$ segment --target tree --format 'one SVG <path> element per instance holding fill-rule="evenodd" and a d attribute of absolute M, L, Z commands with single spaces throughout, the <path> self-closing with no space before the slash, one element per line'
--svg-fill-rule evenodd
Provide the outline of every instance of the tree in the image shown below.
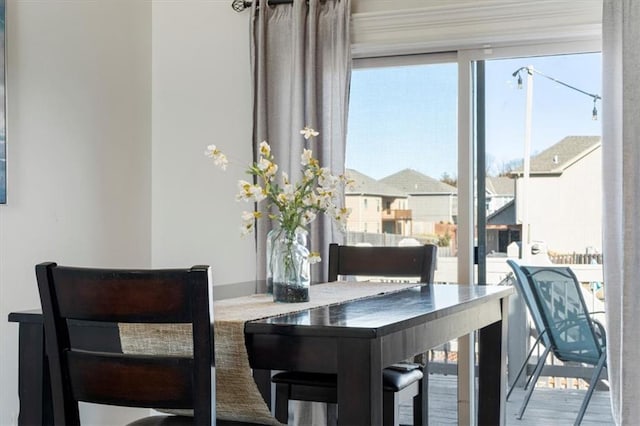
<path fill-rule="evenodd" d="M 454 187 L 457 187 L 457 178 L 458 177 L 449 175 L 450 174 L 446 172 L 445 171 L 440 179 L 441 182 L 445 183 Z"/>
<path fill-rule="evenodd" d="M 507 176 L 512 172 L 522 167 L 523 163 L 523 159 L 516 159 L 506 162 L 502 162 L 499 168 L 498 175 L 499 176 Z"/>

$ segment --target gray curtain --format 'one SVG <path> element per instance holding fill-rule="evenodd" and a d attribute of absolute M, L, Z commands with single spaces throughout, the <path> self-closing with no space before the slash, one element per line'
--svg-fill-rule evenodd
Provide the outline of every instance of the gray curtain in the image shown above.
<path fill-rule="evenodd" d="M 333 174 L 344 173 L 345 147 L 349 89 L 351 74 L 350 17 L 350 0 L 294 0 L 292 4 L 265 6 L 267 0 L 262 0 L 259 8 L 256 0 L 252 1 L 251 52 L 254 91 L 253 130 L 254 156 L 258 159 L 258 144 L 264 140 L 268 141 L 280 170 L 287 171 L 293 183 L 300 179 L 300 156 L 304 147 L 311 149 L 322 166 L 330 168 Z M 324 282 L 327 278 L 328 245 L 332 242 L 343 243 L 343 236 L 329 217 L 321 214 L 311 224 L 309 238 L 311 250 L 319 252 L 324 261 L 311 266 L 312 282 Z M 326 423 L 324 405 L 298 402 L 290 405 L 294 424 L 306 425 Z M 256 224 L 257 270 L 258 279 L 265 279 L 266 236 L 272 227 L 269 220 L 261 220 Z M 299 132 L 305 125 L 315 129 L 321 133 L 307 146 Z"/>
<path fill-rule="evenodd" d="M 610 381 L 613 416 L 617 424 L 628 425 L 637 424 L 640 418 L 640 328 L 638 321 L 640 317 L 640 119 L 640 30 L 640 2 L 636 0 L 605 0 L 603 14 L 603 160 L 604 216 L 604 267 L 608 338 L 608 373 Z"/>
<path fill-rule="evenodd" d="M 280 170 L 286 171 L 294 182 L 300 179 L 300 156 L 304 147 L 312 149 L 321 166 L 330 168 L 333 174 L 343 173 L 351 64 L 350 37 L 350 0 L 294 0 L 292 4 L 272 6 L 256 6 L 257 0 L 252 3 L 252 44 L 251 54 L 254 84 L 254 131 L 253 135 L 254 153 L 257 159 L 258 146 L 261 141 L 268 140 Z M 312 282 L 326 282 L 328 246 L 331 242 L 342 243 L 343 236 L 328 217 L 321 214 L 311 225 L 309 238 L 311 250 L 321 253 L 322 262 L 312 266 Z M 268 220 L 258 221 L 256 229 L 257 261 L 258 279 L 265 279 L 265 240 L 271 226 Z M 321 133 L 307 146 L 299 132 L 305 125 L 317 130 Z"/>

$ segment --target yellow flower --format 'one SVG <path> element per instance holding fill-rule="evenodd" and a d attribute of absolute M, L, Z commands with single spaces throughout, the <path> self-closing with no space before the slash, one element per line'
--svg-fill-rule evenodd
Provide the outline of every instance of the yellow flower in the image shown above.
<path fill-rule="evenodd" d="M 320 262 L 321 260 L 320 254 L 317 252 L 310 252 L 308 258 L 309 265 L 310 264 L 312 264 Z"/>

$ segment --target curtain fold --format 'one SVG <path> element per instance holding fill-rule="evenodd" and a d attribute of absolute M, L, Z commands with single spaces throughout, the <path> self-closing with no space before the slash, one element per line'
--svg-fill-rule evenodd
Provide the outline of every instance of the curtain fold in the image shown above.
<path fill-rule="evenodd" d="M 640 68 L 640 3 L 636 0 L 604 0 L 603 21 L 603 146 L 604 260 L 605 300 L 607 316 L 608 358 L 608 374 L 610 382 L 613 417 L 618 425 L 636 424 L 640 416 L 640 371 L 638 367 L 640 359 L 640 328 L 637 320 L 640 316 L 640 122 L 640 80 L 638 72 Z"/>
<path fill-rule="evenodd" d="M 300 180 L 300 156 L 304 147 L 311 149 L 323 167 L 328 167 L 334 175 L 344 173 L 344 164 L 349 88 L 351 74 L 350 19 L 350 0 L 294 0 L 292 4 L 258 7 L 253 1 L 251 33 L 252 38 L 251 57 L 254 90 L 253 131 L 254 155 L 258 159 L 258 144 L 264 140 L 268 141 L 280 169 L 288 173 L 292 181 Z M 312 282 L 326 282 L 328 246 L 331 242 L 342 243 L 343 235 L 326 215 L 320 215 L 310 226 L 310 249 L 321 254 L 323 262 L 312 266 Z M 266 236 L 271 228 L 269 221 L 258 221 L 256 229 L 257 263 L 258 279 L 265 279 Z M 318 130 L 321 134 L 307 145 L 299 132 L 305 125 Z"/>

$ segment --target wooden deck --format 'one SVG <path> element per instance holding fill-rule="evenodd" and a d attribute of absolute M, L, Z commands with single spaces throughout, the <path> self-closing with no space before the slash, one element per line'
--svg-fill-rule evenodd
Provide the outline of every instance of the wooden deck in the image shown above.
<path fill-rule="evenodd" d="M 586 391 L 582 390 L 537 388 L 533 393 L 522 419 L 518 420 L 516 416 L 524 397 L 524 392 L 521 388 L 514 390 L 507 404 L 507 417 L 506 425 L 511 426 L 534 426 L 573 425 Z M 430 376 L 429 409 L 429 425 L 450 425 L 457 424 L 456 392 L 457 386 L 457 376 L 433 374 Z M 609 391 L 595 391 L 585 414 L 582 425 L 587 426 L 593 426 L 614 425 L 610 407 Z M 400 424 L 412 424 L 411 404 L 402 404 L 401 410 Z"/>

